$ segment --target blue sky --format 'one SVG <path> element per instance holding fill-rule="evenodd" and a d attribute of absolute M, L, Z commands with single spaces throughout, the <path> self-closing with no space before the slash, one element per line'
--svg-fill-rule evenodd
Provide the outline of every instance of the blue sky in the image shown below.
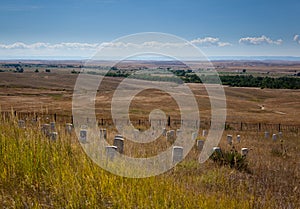
<path fill-rule="evenodd" d="M 200 1 L 192 0 L 163 0 L 159 1 L 125 0 L 54 0 L 50 1 L 42 0 L 37 1 L 31 0 L 27 1 L 15 0 L 2 0 L 0 7 L 0 58 L 30 56 L 88 56 L 92 54 L 98 44 L 111 41 L 122 36 L 142 32 L 157 32 L 170 33 L 181 37 L 195 44 L 208 56 L 300 56 L 300 38 L 295 35 L 300 34 L 300 1 L 292 0 L 280 1 L 246 0 L 219 0 Z"/>

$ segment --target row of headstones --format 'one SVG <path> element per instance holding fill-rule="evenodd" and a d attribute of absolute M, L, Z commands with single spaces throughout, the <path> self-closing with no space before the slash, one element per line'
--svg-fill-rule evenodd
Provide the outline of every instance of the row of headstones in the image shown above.
<path fill-rule="evenodd" d="M 171 130 L 167 131 L 164 127 L 163 132 L 163 134 L 161 134 L 167 138 L 167 141 L 172 142 L 174 141 L 175 137 L 179 135 L 182 131 L 183 130 L 177 129 L 176 132 L 176 136 L 175 134 L 175 130 Z M 205 137 L 207 134 L 207 130 L 203 130 L 202 132 L 202 136 Z M 198 135 L 198 133 L 194 132 L 192 138 L 195 139 L 196 139 Z"/>
<path fill-rule="evenodd" d="M 83 127 L 82 125 L 80 132 L 79 139 L 81 143 L 87 143 L 87 127 Z M 100 139 L 105 139 L 106 141 L 107 137 L 107 130 L 105 129 L 100 129 Z"/>
<path fill-rule="evenodd" d="M 124 140 L 121 135 L 116 135 L 114 139 L 114 141 L 113 146 L 106 146 L 105 149 L 106 155 L 108 159 L 113 160 L 117 152 L 121 154 L 125 153 L 124 152 Z M 173 163 L 177 163 L 183 160 L 183 147 L 179 146 L 173 146 L 172 153 L 172 161 Z"/>
<path fill-rule="evenodd" d="M 124 153 L 124 139 L 122 135 L 116 135 L 114 139 L 113 146 L 106 146 L 106 150 L 107 156 L 112 160 L 116 151 L 120 153 Z M 55 122 L 51 122 L 50 124 L 43 124 L 41 129 L 44 134 L 53 140 L 57 139 L 58 134 L 56 131 Z M 179 146 L 173 146 L 172 156 L 173 162 L 180 162 L 183 158 L 183 147 Z M 163 135 L 166 136 L 168 141 L 174 140 L 175 136 L 175 130 L 171 130 L 167 131 L 164 128 Z M 87 129 L 80 129 L 80 141 L 83 143 L 87 142 Z M 100 138 L 107 139 L 107 133 L 106 129 L 100 129 Z M 204 145 L 204 140 L 197 140 L 196 146 L 201 151 Z M 66 132 L 71 133 L 73 128 L 73 124 L 67 123 L 66 126 Z M 25 121 L 19 119 L 18 124 L 20 128 L 25 128 Z M 228 144 L 232 145 L 232 135 L 227 135 L 227 140 Z M 241 151 L 242 155 L 246 155 L 248 152 L 248 148 L 242 148 Z M 240 142 L 241 138 L 240 135 L 237 135 L 236 142 Z M 204 130 L 202 132 L 202 136 L 206 136 L 208 131 Z M 215 152 L 221 149 L 218 147 L 214 147 Z M 182 131 L 177 129 L 176 133 L 177 135 Z M 273 140 L 276 140 L 276 134 L 273 134 Z M 197 133 L 194 133 L 195 136 L 192 137 L 197 138 Z M 267 131 L 264 135 L 267 136 Z M 279 135 L 282 136 L 281 131 Z"/>
<path fill-rule="evenodd" d="M 248 148 L 241 148 L 241 154 L 242 156 L 246 156 L 248 154 L 249 150 Z M 221 154 L 222 152 L 220 147 L 213 147 L 213 153 L 216 153 Z"/>
<path fill-rule="evenodd" d="M 279 136 L 279 138 L 282 138 L 283 135 L 282 132 L 280 132 L 277 134 L 273 133 L 272 136 L 272 140 L 275 141 L 277 140 L 277 136 Z M 265 138 L 270 138 L 270 133 L 266 131 L 264 134 Z"/>
<path fill-rule="evenodd" d="M 229 135 L 228 133 L 227 138 L 227 143 L 230 145 L 234 144 L 233 143 L 233 135 Z M 238 135 L 236 137 L 236 142 L 239 143 L 241 142 L 241 137 L 242 136 Z"/>
<path fill-rule="evenodd" d="M 43 124 L 41 129 L 42 133 L 48 137 L 52 140 L 56 140 L 58 136 L 58 133 L 56 131 L 56 123 L 54 122 L 50 122 L 50 124 Z M 73 124 L 69 123 L 66 123 L 65 129 L 67 133 L 71 134 L 73 128 Z M 25 124 L 26 124 L 24 120 L 18 120 L 18 127 L 21 128 L 26 128 Z"/>
<path fill-rule="evenodd" d="M 241 154 L 242 156 L 246 156 L 248 154 L 249 150 L 250 149 L 243 147 L 245 148 L 241 148 Z M 227 141 L 228 145 L 232 145 L 233 143 L 233 135 L 227 135 Z M 239 143 L 241 142 L 241 137 L 242 136 L 238 135 L 236 137 L 236 142 Z M 214 151 L 220 152 L 222 150 L 218 147 L 214 147 Z"/>

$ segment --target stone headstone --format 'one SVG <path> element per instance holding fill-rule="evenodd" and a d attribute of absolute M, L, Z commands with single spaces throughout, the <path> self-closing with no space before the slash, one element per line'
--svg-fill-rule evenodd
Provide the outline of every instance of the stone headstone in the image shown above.
<path fill-rule="evenodd" d="M 216 153 L 221 154 L 221 148 L 219 147 L 213 147 L 213 153 Z"/>
<path fill-rule="evenodd" d="M 179 146 L 174 146 L 173 148 L 172 155 L 172 159 L 173 163 L 177 163 L 183 160 L 183 147 Z"/>
<path fill-rule="evenodd" d="M 204 140 L 197 140 L 197 149 L 202 150 L 204 145 Z"/>
<path fill-rule="evenodd" d="M 106 141 L 107 137 L 107 130 L 105 129 L 100 129 L 100 139 L 105 139 Z"/>
<path fill-rule="evenodd" d="M 249 148 L 242 148 L 241 150 L 241 154 L 242 156 L 246 156 L 247 155 L 249 150 L 247 149 Z"/>
<path fill-rule="evenodd" d="M 279 138 L 282 138 L 283 135 L 282 132 L 279 132 L 278 134 Z"/>
<path fill-rule="evenodd" d="M 18 127 L 21 128 L 25 128 L 25 121 L 23 120 L 19 120 L 18 123 Z"/>
<path fill-rule="evenodd" d="M 115 135 L 115 137 L 123 138 L 123 135 L 119 134 Z"/>
<path fill-rule="evenodd" d="M 167 131 L 166 128 L 163 128 L 162 136 L 166 136 Z"/>
<path fill-rule="evenodd" d="M 266 131 L 264 135 L 266 137 L 264 138 L 269 138 L 270 134 L 269 136 L 269 132 Z"/>
<path fill-rule="evenodd" d="M 106 146 L 105 148 L 106 156 L 108 159 L 113 160 L 115 156 L 117 151 L 117 147 L 115 146 Z"/>
<path fill-rule="evenodd" d="M 232 145 L 232 135 L 227 135 L 227 143 L 230 145 Z"/>
<path fill-rule="evenodd" d="M 278 135 L 274 134 L 272 136 L 273 141 L 276 141 L 277 140 L 277 136 Z"/>
<path fill-rule="evenodd" d="M 169 132 L 168 130 L 166 134 L 167 140 L 167 141 L 173 143 L 175 139 L 175 131 L 173 130 L 169 130 Z"/>
<path fill-rule="evenodd" d="M 71 134 L 73 126 L 74 125 L 70 123 L 66 123 L 65 129 L 68 134 Z"/>
<path fill-rule="evenodd" d="M 205 130 L 202 131 L 202 135 L 204 138 L 207 134 L 207 131 Z"/>
<path fill-rule="evenodd" d="M 87 141 L 87 130 L 81 129 L 80 131 L 80 135 L 79 139 L 81 143 L 86 143 Z"/>
<path fill-rule="evenodd" d="M 46 135 L 47 136 L 49 136 L 50 132 L 50 124 L 43 124 L 41 129 L 42 133 Z"/>
<path fill-rule="evenodd" d="M 55 126 L 55 122 L 50 122 L 50 129 L 53 133 L 55 131 L 56 127 Z"/>
<path fill-rule="evenodd" d="M 122 154 L 123 152 L 124 154 L 124 141 L 123 137 L 119 137 L 117 134 L 114 139 L 113 145 L 117 147 L 117 151 Z"/>
<path fill-rule="evenodd" d="M 181 129 L 177 129 L 176 131 L 176 135 L 177 137 L 181 135 L 182 134 L 182 130 Z"/>
<path fill-rule="evenodd" d="M 239 135 L 237 135 L 237 141 L 239 144 L 241 140 L 241 136 Z"/>
<path fill-rule="evenodd" d="M 49 136 L 52 141 L 53 139 L 53 141 L 57 140 L 58 134 L 57 132 L 51 132 Z"/>

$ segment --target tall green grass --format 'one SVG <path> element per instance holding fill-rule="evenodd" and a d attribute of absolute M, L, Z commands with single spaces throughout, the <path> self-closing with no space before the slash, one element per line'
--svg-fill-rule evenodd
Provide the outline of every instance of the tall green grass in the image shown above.
<path fill-rule="evenodd" d="M 24 129 L 19 128 L 14 120 L 1 120 L 0 131 L 0 204 L 5 208 L 273 208 L 277 206 L 273 191 L 267 189 L 265 194 L 260 194 L 260 190 L 253 180 L 264 173 L 260 173 L 254 176 L 225 167 L 219 167 L 210 161 L 200 166 L 196 159 L 197 153 L 193 150 L 188 158 L 173 169 L 161 175 L 143 179 L 133 179 L 116 176 L 100 168 L 88 158 L 73 135 L 65 134 L 63 130 L 59 130 L 59 138 L 55 141 L 51 141 L 41 133 L 38 127 L 29 125 Z M 293 206 L 297 205 L 296 199 L 290 199 L 294 202 Z"/>

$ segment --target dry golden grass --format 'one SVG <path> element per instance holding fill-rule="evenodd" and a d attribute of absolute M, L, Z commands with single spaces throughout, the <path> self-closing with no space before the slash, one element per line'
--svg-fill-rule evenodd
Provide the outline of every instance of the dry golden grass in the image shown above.
<path fill-rule="evenodd" d="M 58 113 L 71 114 L 71 105 L 73 89 L 77 76 L 64 71 L 59 73 L 25 73 L 21 74 L 11 73 L 1 73 L 0 82 L 1 86 L 0 91 L 0 104 L 2 111 L 10 111 L 12 107 L 15 111 L 32 112 L 44 108 L 53 113 Z M 252 88 L 225 87 L 227 107 L 227 120 L 233 122 L 263 122 L 289 124 L 300 124 L 300 119 L 298 116 L 300 113 L 300 101 L 299 90 L 264 89 Z M 131 108 L 132 117 L 137 118 L 141 117 L 148 118 L 145 114 L 154 108 L 161 108 L 173 117 L 178 118 L 179 114 L 177 105 L 174 100 L 165 93 L 158 91 L 145 91 L 136 96 L 131 104 Z M 110 112 L 110 104 L 114 89 L 122 79 L 118 78 L 107 77 L 100 86 L 96 101 L 96 113 L 99 118 L 109 118 Z M 188 84 L 195 94 L 199 107 L 202 118 L 210 118 L 210 104 L 208 96 L 204 86 L 200 84 Z M 260 109 L 261 104 L 265 106 L 265 110 Z"/>
<path fill-rule="evenodd" d="M 25 207 L 34 208 L 134 208 L 300 208 L 299 198 L 300 168 L 299 135 L 295 133 L 283 133 L 283 150 L 279 139 L 274 143 L 270 138 L 265 140 L 263 132 L 241 132 L 225 131 L 220 144 L 221 150 L 229 150 L 230 146 L 226 142 L 226 134 L 233 134 L 234 138 L 237 134 L 241 135 L 242 141 L 238 144 L 234 139 L 234 145 L 238 151 L 243 147 L 248 147 L 250 151 L 247 157 L 249 172 L 238 171 L 227 167 L 221 167 L 209 160 L 202 164 L 198 162 L 199 151 L 194 147 L 185 160 L 169 171 L 161 175 L 143 179 L 130 179 L 116 176 L 105 171 L 92 162 L 85 154 L 79 144 L 74 134 L 68 136 L 64 131 L 64 124 L 56 124 L 59 135 L 58 141 L 51 141 L 46 137 L 42 135 L 38 126 L 27 123 L 25 129 L 18 129 L 16 119 L 5 120 L 1 119 L 0 134 L 0 155 L 2 159 L 0 163 L 1 174 L 0 178 L 1 192 L 0 201 L 2 206 L 6 208 L 21 208 Z M 125 154 L 135 152 L 139 155 L 145 155 L 140 151 L 140 147 L 133 146 L 125 139 Z M 146 147 L 148 156 L 156 153 L 157 146 L 153 146 L 149 143 Z M 163 136 L 157 141 L 158 146 L 171 146 Z M 112 143 L 112 138 L 117 132 L 107 126 L 108 130 L 108 141 Z"/>

